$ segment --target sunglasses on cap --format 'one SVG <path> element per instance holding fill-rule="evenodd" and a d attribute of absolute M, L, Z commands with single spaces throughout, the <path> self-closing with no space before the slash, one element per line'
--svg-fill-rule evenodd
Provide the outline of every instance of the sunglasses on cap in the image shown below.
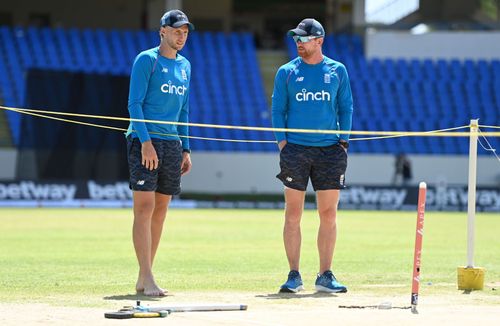
<path fill-rule="evenodd" d="M 294 34 L 293 39 L 297 44 L 298 42 L 305 43 L 310 42 L 312 40 L 323 36 L 303 36 L 295 35 Z"/>

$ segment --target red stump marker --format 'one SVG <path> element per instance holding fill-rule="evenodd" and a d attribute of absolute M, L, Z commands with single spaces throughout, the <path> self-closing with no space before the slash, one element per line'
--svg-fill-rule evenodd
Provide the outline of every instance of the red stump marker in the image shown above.
<path fill-rule="evenodd" d="M 425 207 L 426 193 L 426 183 L 422 181 L 419 185 L 419 193 L 418 198 L 417 217 L 416 232 L 415 245 L 414 258 L 413 273 L 412 284 L 411 305 L 411 309 L 412 313 L 418 313 L 416 308 L 418 301 L 418 296 L 420 280 L 420 271 L 421 259 L 422 243 L 424 220 Z"/>

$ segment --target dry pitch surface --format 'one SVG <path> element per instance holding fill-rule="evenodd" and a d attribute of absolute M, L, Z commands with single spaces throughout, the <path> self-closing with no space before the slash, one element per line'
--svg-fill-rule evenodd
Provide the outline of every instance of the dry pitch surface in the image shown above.
<path fill-rule="evenodd" d="M 117 320 L 104 319 L 104 312 L 116 310 L 124 305 L 131 305 L 135 303 L 131 297 L 105 299 L 102 304 L 103 308 L 88 308 L 66 307 L 35 303 L 17 304 L 0 304 L 0 325 L 174 325 L 317 325 L 321 324 L 340 325 L 500 325 L 500 297 L 487 295 L 480 290 L 467 294 L 457 290 L 456 294 L 420 296 L 418 308 L 419 314 L 412 314 L 409 309 L 394 309 L 386 310 L 370 308 L 360 309 L 351 309 L 339 308 L 339 305 L 377 305 L 382 302 L 391 302 L 393 307 L 409 306 L 409 295 L 392 297 L 363 295 L 354 293 L 338 294 L 319 294 L 308 290 L 296 295 L 284 295 L 272 293 L 267 294 L 206 292 L 202 293 L 176 293 L 154 301 L 143 301 L 142 305 L 158 306 L 183 303 L 243 303 L 248 305 L 248 311 L 204 312 L 183 312 L 173 313 L 165 318 Z M 490 287 L 484 291 L 491 291 Z"/>

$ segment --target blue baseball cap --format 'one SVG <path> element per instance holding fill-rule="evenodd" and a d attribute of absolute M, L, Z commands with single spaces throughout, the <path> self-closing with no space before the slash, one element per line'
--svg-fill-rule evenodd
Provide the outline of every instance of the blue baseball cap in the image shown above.
<path fill-rule="evenodd" d="M 165 13 L 162 17 L 160 23 L 161 27 L 169 26 L 175 28 L 177 28 L 183 25 L 188 25 L 189 30 L 194 30 L 195 28 L 193 24 L 189 22 L 189 21 L 186 15 L 182 11 L 175 9 L 176 10 L 171 10 Z"/>
<path fill-rule="evenodd" d="M 325 35 L 325 31 L 322 25 L 316 20 L 312 18 L 306 18 L 301 21 L 295 29 L 293 29 L 289 30 L 287 34 L 290 36 L 298 35 L 299 36 L 314 36 L 321 37 Z"/>

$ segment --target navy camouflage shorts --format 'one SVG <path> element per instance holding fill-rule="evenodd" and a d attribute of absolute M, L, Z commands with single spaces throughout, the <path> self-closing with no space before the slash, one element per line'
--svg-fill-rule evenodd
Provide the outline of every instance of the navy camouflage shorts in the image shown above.
<path fill-rule="evenodd" d="M 141 144 L 138 138 L 127 137 L 127 151 L 130 177 L 129 182 L 130 189 L 137 191 L 153 191 L 167 195 L 176 195 L 180 193 L 181 168 L 182 158 L 182 146 L 180 141 L 174 140 L 165 140 L 152 138 L 152 143 L 156 151 L 159 161 L 157 169 L 151 170 L 142 165 L 142 161 Z"/>
<path fill-rule="evenodd" d="M 281 171 L 276 177 L 282 181 L 285 186 L 296 190 L 305 191 L 310 177 L 314 191 L 322 190 L 341 189 L 345 188 L 345 173 L 347 166 L 347 154 L 343 147 L 337 144 L 325 147 L 305 146 L 291 143 L 287 143 L 280 153 L 280 165 Z"/>

